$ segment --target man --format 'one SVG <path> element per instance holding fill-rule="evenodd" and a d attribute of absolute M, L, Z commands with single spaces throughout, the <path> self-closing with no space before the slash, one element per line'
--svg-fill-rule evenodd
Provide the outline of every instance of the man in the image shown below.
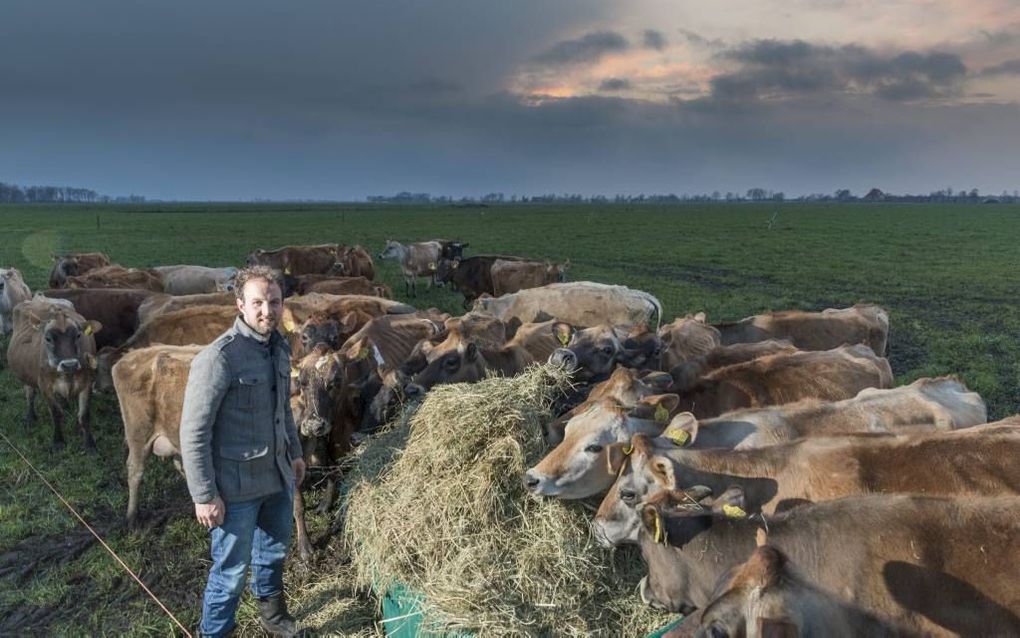
<path fill-rule="evenodd" d="M 294 488 L 301 485 L 305 470 L 301 447 L 289 403 L 290 353 L 287 341 L 275 330 L 283 311 L 280 281 L 274 271 L 263 265 L 242 269 L 236 277 L 236 303 L 240 314 L 233 326 L 196 356 L 190 369 L 180 428 L 181 456 L 197 520 L 211 531 L 212 564 L 204 594 L 200 634 L 221 637 L 233 630 L 235 614 L 250 566 L 252 573 L 251 589 L 258 601 L 261 626 L 274 636 L 297 636 L 297 625 L 286 609 L 283 591 L 283 567 L 292 532 L 292 504 Z"/>

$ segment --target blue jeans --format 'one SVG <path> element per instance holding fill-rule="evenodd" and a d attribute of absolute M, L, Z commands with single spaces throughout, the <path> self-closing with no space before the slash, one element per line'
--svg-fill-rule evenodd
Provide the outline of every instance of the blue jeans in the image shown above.
<path fill-rule="evenodd" d="M 234 627 L 236 610 L 245 585 L 249 565 L 252 572 L 251 591 L 259 599 L 283 592 L 283 568 L 292 533 L 292 511 L 293 493 L 285 489 L 275 494 L 252 500 L 226 503 L 224 522 L 210 531 L 212 564 L 204 594 L 200 630 L 203 635 L 223 636 Z"/>

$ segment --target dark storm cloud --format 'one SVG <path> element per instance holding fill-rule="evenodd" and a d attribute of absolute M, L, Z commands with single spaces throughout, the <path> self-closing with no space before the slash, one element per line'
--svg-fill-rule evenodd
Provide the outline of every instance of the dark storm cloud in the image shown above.
<path fill-rule="evenodd" d="M 718 54 L 719 58 L 738 63 L 737 70 L 716 76 L 711 82 L 713 98 L 725 100 L 745 100 L 766 97 L 785 97 L 808 94 L 829 93 L 863 93 L 876 95 L 889 100 L 906 100 L 950 96 L 958 93 L 968 70 L 958 55 L 944 52 L 917 53 L 909 51 L 891 55 L 884 55 L 857 45 L 835 47 L 799 41 L 758 40 Z"/>
<path fill-rule="evenodd" d="M 612 92 L 626 90 L 631 88 L 632 84 L 629 80 L 621 78 L 609 78 L 602 81 L 599 86 L 599 91 Z"/>
<path fill-rule="evenodd" d="M 713 49 L 717 49 L 725 47 L 725 43 L 719 39 L 710 39 L 690 30 L 681 28 L 677 31 L 691 44 L 700 47 Z"/>
<path fill-rule="evenodd" d="M 643 33 L 642 41 L 645 48 L 661 51 L 665 48 L 668 43 L 664 34 L 659 31 L 651 29 L 647 29 Z"/>
<path fill-rule="evenodd" d="M 617 32 L 609 31 L 591 32 L 577 39 L 560 41 L 534 59 L 541 65 L 556 66 L 595 62 L 608 53 L 626 51 L 630 45 L 626 38 Z"/>
<path fill-rule="evenodd" d="M 984 77 L 1008 75 L 1020 75 L 1020 59 L 1013 59 L 1000 64 L 987 67 L 981 70 L 978 75 Z"/>

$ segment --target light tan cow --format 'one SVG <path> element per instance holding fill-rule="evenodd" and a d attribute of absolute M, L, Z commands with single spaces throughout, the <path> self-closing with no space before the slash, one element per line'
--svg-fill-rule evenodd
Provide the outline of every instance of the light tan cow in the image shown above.
<path fill-rule="evenodd" d="M 422 276 L 428 277 L 427 290 L 435 283 L 435 274 L 437 270 L 442 248 L 440 242 L 432 241 L 405 244 L 392 240 L 387 240 L 385 247 L 378 256 L 380 260 L 393 259 L 399 263 L 405 284 L 405 294 L 417 297 L 417 277 Z"/>
<path fill-rule="evenodd" d="M 535 288 L 563 281 L 565 272 L 569 266 L 569 260 L 563 264 L 552 264 L 548 262 L 497 259 L 492 265 L 490 270 L 495 297 L 501 296 L 505 294 L 514 293 L 524 289 Z"/>
<path fill-rule="evenodd" d="M 236 296 L 234 292 L 216 292 L 191 295 L 173 295 L 162 293 L 153 294 L 141 303 L 138 308 L 138 314 L 139 324 L 144 324 L 158 314 L 179 310 L 190 307 L 204 305 L 220 305 L 236 308 Z"/>
<path fill-rule="evenodd" d="M 24 281 L 21 272 L 15 268 L 0 269 L 0 333 L 6 336 L 13 331 L 13 308 L 19 304 L 32 298 L 32 292 Z"/>
<path fill-rule="evenodd" d="M 235 278 L 239 269 L 232 267 L 223 267 L 217 268 L 194 265 L 175 265 L 171 266 L 158 266 L 151 268 L 162 277 L 165 293 L 172 295 L 187 295 L 233 291 Z"/>
<path fill-rule="evenodd" d="M 523 323 L 544 321 L 554 318 L 577 327 L 588 327 L 606 324 L 617 326 L 633 326 L 643 324 L 658 327 L 662 311 L 661 303 L 650 293 L 624 287 L 591 282 L 568 282 L 551 284 L 497 297 L 481 297 L 475 301 L 474 310 L 492 314 L 507 324 L 514 318 Z"/>
<path fill-rule="evenodd" d="M 49 408 L 54 427 L 53 447 L 59 449 L 64 446 L 62 427 L 64 404 L 76 400 L 78 408 L 77 423 L 82 433 L 85 449 L 95 451 L 95 444 L 90 428 L 90 407 L 96 362 L 94 334 L 103 327 L 98 321 L 86 321 L 66 300 L 51 300 L 38 296 L 31 300 L 20 303 L 13 311 L 13 331 L 8 347 L 7 355 L 9 368 L 23 386 L 27 404 L 26 422 L 30 428 L 36 419 L 34 402 L 36 391 L 42 394 Z"/>
<path fill-rule="evenodd" d="M 712 324 L 720 333 L 722 344 L 744 343 L 772 339 L 787 339 L 802 350 L 827 350 L 846 344 L 866 344 L 879 356 L 885 355 L 889 332 L 889 321 L 887 312 L 875 304 L 858 304 L 850 308 L 838 309 L 827 309 L 820 312 L 784 311 L 753 316 L 734 322 Z"/>

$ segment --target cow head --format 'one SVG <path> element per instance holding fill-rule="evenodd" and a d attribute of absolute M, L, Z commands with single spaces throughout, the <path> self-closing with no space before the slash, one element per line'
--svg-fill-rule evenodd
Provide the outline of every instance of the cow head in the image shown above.
<path fill-rule="evenodd" d="M 436 279 L 438 283 L 443 284 L 449 281 L 453 274 L 453 272 L 459 268 L 461 260 L 458 258 L 442 258 L 438 263 L 436 271 Z"/>
<path fill-rule="evenodd" d="M 236 287 L 235 283 L 238 272 L 238 269 L 234 268 L 230 268 L 229 273 L 226 277 L 217 281 L 216 290 L 218 292 L 233 292 Z"/>
<path fill-rule="evenodd" d="M 73 374 L 81 370 L 95 370 L 97 363 L 95 355 L 95 344 L 93 335 L 102 329 L 102 324 L 93 320 L 83 322 L 62 311 L 53 312 L 36 325 L 40 331 L 43 356 L 47 367 L 58 374 Z"/>
<path fill-rule="evenodd" d="M 665 370 L 670 370 L 687 360 L 706 355 L 721 344 L 721 333 L 713 326 L 706 323 L 706 314 L 702 312 L 694 315 L 687 315 L 659 328 L 658 334 L 663 344 L 663 351 L 659 368 Z"/>
<path fill-rule="evenodd" d="M 658 369 L 664 348 L 663 340 L 654 332 L 649 330 L 646 325 L 642 324 L 632 329 L 622 341 L 622 350 L 617 355 L 616 361 L 621 365 L 631 368 L 644 369 Z"/>
<path fill-rule="evenodd" d="M 59 288 L 66 284 L 68 278 L 80 275 L 80 269 L 78 259 L 70 255 L 54 256 L 55 264 L 53 269 L 54 281 Z"/>
<path fill-rule="evenodd" d="M 323 344 L 331 350 L 339 349 L 349 336 L 356 331 L 358 318 L 355 312 L 348 313 L 339 321 L 322 312 L 315 312 L 298 328 L 299 339 L 301 347 L 298 355 L 305 352 L 309 352 L 319 344 Z"/>
<path fill-rule="evenodd" d="M 567 270 L 570 266 L 570 261 L 566 260 L 563 264 L 551 264 L 547 266 L 546 281 L 553 283 L 561 283 L 565 281 L 565 275 Z"/>
<path fill-rule="evenodd" d="M 418 361 L 420 366 L 420 356 L 424 354 L 425 366 L 412 376 L 410 383 L 405 386 L 405 394 L 411 398 L 419 397 L 435 385 L 450 383 L 472 383 L 482 380 L 485 376 L 487 365 L 477 342 L 473 339 L 466 339 L 452 332 L 441 344 L 433 345 L 428 341 L 421 341 Z M 410 359 L 408 364 L 414 364 Z"/>
<path fill-rule="evenodd" d="M 263 259 L 266 251 L 262 249 L 257 249 L 246 257 L 246 266 L 251 267 L 263 263 Z"/>
<path fill-rule="evenodd" d="M 312 437 L 322 437 L 329 433 L 337 416 L 340 398 L 345 378 L 344 371 L 344 363 L 339 353 L 330 349 L 325 344 L 318 344 L 312 351 L 302 358 L 292 372 L 292 393 L 298 393 L 299 397 L 291 404 L 295 407 L 294 418 L 302 435 Z"/>
<path fill-rule="evenodd" d="M 740 522 L 746 520 L 742 490 L 736 487 L 728 489 L 717 497 L 711 496 L 711 491 L 701 485 L 687 490 L 666 491 L 649 498 L 641 507 L 641 522 L 640 545 L 648 567 L 648 574 L 640 583 L 641 600 L 657 609 L 688 614 L 695 609 L 689 595 L 688 572 L 676 563 L 676 553 L 719 521 Z"/>
<path fill-rule="evenodd" d="M 563 322 L 555 322 L 551 328 L 554 334 L 564 347 L 556 350 L 550 357 L 550 362 L 565 365 L 572 370 L 573 379 L 580 382 L 587 382 L 606 378 L 613 370 L 618 356 L 624 349 L 619 337 L 613 327 L 606 325 L 578 330 Z"/>
<path fill-rule="evenodd" d="M 379 253 L 378 257 L 380 260 L 389 259 L 399 259 L 402 253 L 403 246 L 399 242 L 392 240 L 387 240 L 383 250 Z"/>
<path fill-rule="evenodd" d="M 524 479 L 525 487 L 537 495 L 549 496 L 566 499 L 579 499 L 603 493 L 612 485 L 616 475 L 612 472 L 609 455 L 611 444 L 628 442 L 635 433 L 658 435 L 668 422 L 669 413 L 677 406 L 679 399 L 676 395 L 666 394 L 645 397 L 629 408 L 613 400 L 603 400 L 590 403 L 588 407 L 570 419 L 565 427 L 563 441 L 553 449 L 537 464 L 526 472 Z"/>

